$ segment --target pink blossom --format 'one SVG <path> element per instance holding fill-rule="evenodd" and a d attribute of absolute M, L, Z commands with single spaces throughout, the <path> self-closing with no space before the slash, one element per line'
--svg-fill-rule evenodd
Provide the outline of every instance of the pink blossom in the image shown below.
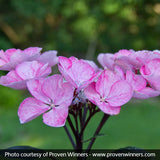
<path fill-rule="evenodd" d="M 54 75 L 47 78 L 43 78 L 31 80 L 27 82 L 27 86 L 30 92 L 34 97 L 34 98 L 30 97 L 25 99 L 20 105 L 18 112 L 18 115 L 21 123 L 25 123 L 32 120 L 38 116 L 42 114 L 43 114 L 43 122 L 48 125 L 54 127 L 59 127 L 64 126 L 66 119 L 68 115 L 68 108 L 72 101 L 73 95 L 73 87 L 67 82 L 63 82 L 63 77 L 60 75 Z"/>
<path fill-rule="evenodd" d="M 95 65 L 94 67 L 87 62 L 83 60 L 78 60 L 77 58 L 73 57 L 68 58 L 59 56 L 59 61 L 59 66 L 58 64 L 59 70 L 66 80 L 72 84 L 73 86 L 79 90 L 86 87 L 89 84 L 94 81 L 97 76 L 98 76 L 99 72 L 95 72 L 98 70 L 95 71 Z"/>
<path fill-rule="evenodd" d="M 113 70 L 115 66 L 117 66 L 121 67 L 122 70 L 126 72 L 128 70 L 134 70 L 137 65 L 138 62 L 133 58 L 130 56 L 134 54 L 134 51 L 132 50 L 123 50 L 125 49 L 121 50 L 114 54 L 106 53 L 107 54 L 102 54 L 102 53 L 98 55 L 98 60 L 101 65 L 105 68 L 107 68 Z"/>
<path fill-rule="evenodd" d="M 91 83 L 88 87 L 84 89 L 84 92 L 86 96 L 89 100 L 100 108 L 104 113 L 112 115 L 115 115 L 119 113 L 121 108 L 121 105 L 123 105 L 129 101 L 131 99 L 133 92 L 132 88 L 127 81 L 123 80 L 121 80 L 121 77 L 117 74 L 113 72 L 108 70 L 104 70 L 96 82 Z"/>
<path fill-rule="evenodd" d="M 147 87 L 147 83 L 145 79 L 144 79 L 142 75 L 137 75 L 135 74 L 131 71 L 127 71 L 126 75 L 126 79 L 128 82 L 132 87 L 134 92 L 133 93 L 133 97 L 139 99 L 146 99 L 152 97 L 158 96 L 160 93 L 160 92 L 153 89 L 149 87 Z"/>
<path fill-rule="evenodd" d="M 48 63 L 48 65 L 52 67 L 53 66 L 57 64 L 58 64 L 58 62 L 57 51 L 53 50 L 49 50 L 51 51 L 47 51 L 40 55 L 38 59 L 36 60 L 43 63 Z"/>
<path fill-rule="evenodd" d="M 37 59 L 40 55 L 40 50 L 41 52 L 42 48 L 36 47 L 30 47 L 24 50 L 16 49 L 12 48 L 14 49 L 9 49 L 4 52 L 3 50 L 0 50 L 0 70 L 7 70 L 9 71 L 15 69 L 16 66 L 20 63 L 25 61 L 29 61 Z"/>
<path fill-rule="evenodd" d="M 128 50 L 122 49 L 124 50 L 119 50 L 117 53 L 113 54 L 108 53 L 104 54 L 99 54 L 98 59 L 99 63 L 105 68 L 107 68 L 113 70 L 114 66 L 119 66 L 125 73 L 128 70 L 130 70 L 134 72 L 137 72 L 143 65 L 147 63 L 151 60 L 158 58 L 160 58 L 160 51 L 156 50 L 152 51 L 145 50 L 137 51 L 132 50 Z"/>
<path fill-rule="evenodd" d="M 159 91 L 160 91 L 160 59 L 154 59 L 150 61 L 141 67 L 140 71 L 143 77 L 147 80 L 151 87 Z"/>
<path fill-rule="evenodd" d="M 36 61 L 32 61 L 28 62 L 24 62 L 16 66 L 15 70 L 10 71 L 7 75 L 3 76 L 0 77 L 0 84 L 11 88 L 18 89 L 25 89 L 26 87 L 26 82 L 31 79 L 35 78 L 48 76 L 51 72 L 51 67 L 48 66 L 48 64 L 44 64 Z"/>

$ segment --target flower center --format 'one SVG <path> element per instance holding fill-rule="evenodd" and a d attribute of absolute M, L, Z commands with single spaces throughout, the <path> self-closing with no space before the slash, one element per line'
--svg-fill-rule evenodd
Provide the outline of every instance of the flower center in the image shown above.
<path fill-rule="evenodd" d="M 100 97 L 100 102 L 103 102 L 108 103 L 104 97 Z"/>

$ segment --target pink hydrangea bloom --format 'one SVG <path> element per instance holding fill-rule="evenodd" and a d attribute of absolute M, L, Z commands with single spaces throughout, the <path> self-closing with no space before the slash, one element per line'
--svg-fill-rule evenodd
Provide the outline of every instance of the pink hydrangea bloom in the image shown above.
<path fill-rule="evenodd" d="M 114 66 L 119 66 L 125 73 L 128 70 L 130 70 L 134 72 L 137 72 L 143 65 L 147 63 L 151 60 L 153 59 L 160 58 L 160 51 L 156 50 L 152 51 L 145 50 L 137 51 L 132 50 L 128 50 L 122 49 L 124 50 L 119 50 L 117 53 L 113 54 L 108 53 L 104 54 L 102 53 L 98 55 L 98 60 L 101 65 L 105 68 L 107 68 L 113 70 Z"/>
<path fill-rule="evenodd" d="M 123 105 L 129 101 L 131 99 L 133 92 L 132 88 L 127 81 L 121 79 L 121 77 L 116 73 L 108 70 L 104 70 L 96 82 L 91 83 L 88 87 L 84 89 L 84 92 L 86 96 L 90 101 L 96 105 L 105 113 L 111 115 L 115 115 L 119 113 L 121 108 L 121 105 Z"/>
<path fill-rule="evenodd" d="M 15 69 L 16 66 L 21 63 L 25 61 L 31 61 L 36 60 L 43 63 L 48 63 L 49 66 L 53 66 L 58 63 L 57 51 L 53 50 L 44 52 L 45 53 L 41 54 L 40 53 L 42 49 L 43 48 L 35 47 L 30 47 L 24 50 L 16 49 L 9 49 L 4 52 L 3 50 L 0 50 L 0 70 L 7 70 L 9 71 Z"/>
<path fill-rule="evenodd" d="M 35 78 L 48 76 L 51 72 L 51 67 L 48 66 L 48 64 L 44 64 L 36 61 L 30 61 L 28 62 L 24 62 L 16 66 L 15 70 L 10 71 L 7 75 L 3 76 L 0 77 L 0 84 L 11 88 L 18 89 L 25 89 L 26 87 L 26 82 L 31 79 Z"/>
<path fill-rule="evenodd" d="M 133 98 L 142 99 L 146 99 L 152 97 L 154 97 L 160 95 L 160 92 L 153 89 L 149 87 L 147 87 L 147 83 L 145 79 L 144 79 L 142 75 L 137 75 L 135 74 L 131 71 L 127 71 L 126 75 L 126 79 L 132 87 L 134 92 L 133 93 Z"/>
<path fill-rule="evenodd" d="M 89 84 L 95 80 L 99 73 L 100 72 L 96 72 L 97 70 L 98 69 L 94 66 L 87 62 L 83 60 L 78 60 L 77 58 L 73 57 L 68 58 L 59 56 L 59 70 L 66 80 L 72 84 L 73 86 L 79 90 L 86 87 Z"/>
<path fill-rule="evenodd" d="M 41 52 L 42 48 L 36 47 L 30 47 L 24 50 L 16 49 L 9 49 L 4 52 L 3 50 L 0 50 L 0 70 L 7 70 L 9 71 L 15 69 L 16 66 L 20 63 L 24 61 L 29 61 L 37 59 L 40 55 L 40 50 Z"/>
<path fill-rule="evenodd" d="M 42 114 L 43 114 L 43 122 L 48 125 L 54 127 L 59 127 L 64 126 L 66 119 L 68 115 L 68 108 L 72 101 L 73 95 L 73 87 L 67 82 L 63 82 L 63 77 L 60 75 L 54 75 L 52 76 L 47 78 L 43 78 L 31 80 L 27 82 L 27 86 L 30 92 L 34 97 L 34 98 L 30 97 L 25 99 L 20 105 L 18 112 L 18 115 L 21 123 L 25 123 L 32 120 L 38 116 Z"/>
<path fill-rule="evenodd" d="M 107 68 L 113 70 L 115 66 L 117 66 L 121 67 L 122 70 L 126 72 L 128 70 L 134 70 L 137 65 L 136 63 L 138 63 L 130 56 L 134 54 L 134 51 L 132 50 L 128 50 L 122 49 L 124 50 L 121 50 L 114 54 L 107 53 L 105 54 L 102 53 L 98 55 L 98 60 L 101 65 L 105 68 Z"/>
<path fill-rule="evenodd" d="M 151 86 L 153 88 L 159 91 L 160 91 L 160 59 L 154 59 L 150 61 L 141 67 L 140 71 L 142 75 L 148 82 Z"/>

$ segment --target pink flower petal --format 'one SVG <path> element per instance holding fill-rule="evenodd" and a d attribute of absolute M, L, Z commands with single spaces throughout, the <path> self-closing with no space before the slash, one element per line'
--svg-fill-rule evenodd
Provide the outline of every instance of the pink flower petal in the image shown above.
<path fill-rule="evenodd" d="M 96 73 L 95 72 L 94 68 L 89 64 L 83 60 L 78 60 L 78 59 L 74 57 L 70 57 L 69 59 L 64 57 L 59 57 L 59 70 L 66 80 L 70 83 L 76 88 L 84 87 L 93 81 Z"/>
<path fill-rule="evenodd" d="M 21 103 L 18 111 L 18 115 L 21 123 L 25 123 L 34 119 L 38 116 L 45 112 L 49 109 L 49 107 L 40 101 L 34 98 L 28 97 L 30 98 L 27 98 Z"/>
<path fill-rule="evenodd" d="M 42 85 L 46 79 L 42 78 L 38 79 L 29 80 L 27 83 L 27 87 L 30 92 L 34 97 L 42 102 L 49 104 L 51 103 L 49 98 L 43 93 L 42 89 Z"/>
<path fill-rule="evenodd" d="M 53 66 L 57 64 L 58 62 L 57 51 L 53 51 L 55 50 L 51 51 L 47 51 L 45 52 L 41 55 L 40 56 L 38 59 L 38 61 L 44 63 L 48 63 L 49 66 Z"/>
<path fill-rule="evenodd" d="M 114 84 L 111 88 L 110 92 L 107 98 L 106 99 L 108 103 L 112 106 L 120 106 L 128 102 L 131 98 L 133 94 L 133 92 L 132 88 L 126 81 L 122 80 L 120 81 L 118 81 L 115 83 Z"/>
<path fill-rule="evenodd" d="M 122 78 L 118 76 L 113 72 L 109 70 L 104 70 L 98 79 L 96 85 L 96 91 L 103 97 L 107 96 L 109 93 L 111 86 L 117 81 L 121 79 Z"/>
<path fill-rule="evenodd" d="M 114 66 L 114 54 L 106 53 L 107 54 L 100 53 L 102 54 L 99 54 L 97 58 L 99 63 L 105 68 L 111 69 L 112 70 Z"/>
<path fill-rule="evenodd" d="M 137 75 L 135 74 L 131 71 L 127 71 L 126 76 L 126 80 L 133 88 L 133 90 L 138 91 L 146 87 L 147 84 L 145 79 L 140 75 Z"/>
<path fill-rule="evenodd" d="M 81 60 L 85 62 L 86 62 L 91 65 L 92 69 L 93 67 L 96 73 L 97 72 L 101 70 L 95 63 L 94 61 L 86 60 Z"/>
<path fill-rule="evenodd" d="M 2 59 L 0 59 L 0 67 L 4 65 L 5 63 L 6 65 L 6 61 Z"/>
<path fill-rule="evenodd" d="M 23 80 L 22 82 L 22 80 L 16 73 L 13 69 L 12 71 L 11 71 L 5 76 L 1 76 L 0 79 L 0 83 L 1 85 L 9 87 L 15 89 L 25 89 L 26 87 L 26 81 Z"/>
<path fill-rule="evenodd" d="M 42 87 L 43 93 L 47 96 L 52 100 L 53 104 L 57 105 L 61 105 L 62 103 L 64 104 L 65 102 L 68 107 L 71 103 L 73 96 L 73 87 L 67 82 L 63 82 L 63 78 L 62 76 L 57 74 L 57 75 L 50 76 L 50 77 L 45 80 Z"/>
<path fill-rule="evenodd" d="M 20 64 L 16 67 L 16 73 L 24 80 L 31 79 L 36 77 L 45 76 L 49 75 L 51 72 L 51 68 L 46 66 L 48 65 L 46 63 L 45 65 L 36 61 L 32 61 L 30 62 L 24 62 Z"/>
<path fill-rule="evenodd" d="M 37 47 L 28 47 L 30 48 L 26 48 L 23 52 L 24 52 L 24 54 L 30 55 L 28 56 L 32 56 L 35 55 L 40 54 L 40 53 L 42 49 L 43 48 Z"/>
<path fill-rule="evenodd" d="M 159 96 L 160 95 L 160 91 L 157 91 L 151 88 L 147 87 L 137 92 L 134 92 L 133 97 L 133 98 L 142 99 L 147 99 L 153 97 Z"/>
<path fill-rule="evenodd" d="M 41 48 L 35 47 L 32 47 L 28 48 L 23 51 L 19 49 L 9 49 L 4 52 L 2 49 L 0 52 L 0 59 L 5 61 L 6 63 L 1 66 L 0 67 L 1 70 L 11 70 L 15 69 L 15 68 L 18 64 L 23 62 L 25 61 L 29 61 L 34 60 L 38 58 L 40 54 Z"/>
<path fill-rule="evenodd" d="M 98 104 L 97 104 L 100 110 L 107 114 L 112 115 L 116 115 L 120 113 L 121 107 L 116 106 L 118 107 L 113 107 L 108 104 L 109 103 L 102 102 L 98 102 Z"/>
<path fill-rule="evenodd" d="M 155 89 L 160 91 L 160 82 L 159 84 L 160 78 L 160 59 L 154 59 L 150 61 L 143 66 L 141 67 L 140 71 L 143 77 L 148 81 L 152 88 L 153 87 Z"/>
<path fill-rule="evenodd" d="M 65 122 L 68 115 L 68 107 L 57 106 L 59 107 L 55 107 L 48 112 L 43 114 L 43 122 L 48 125 L 52 127 L 61 127 L 65 125 Z"/>
<path fill-rule="evenodd" d="M 88 87 L 84 89 L 84 93 L 89 100 L 94 104 L 96 105 L 98 100 L 99 102 L 100 100 L 100 96 L 97 92 L 95 87 L 96 83 L 94 82 L 92 82 Z"/>

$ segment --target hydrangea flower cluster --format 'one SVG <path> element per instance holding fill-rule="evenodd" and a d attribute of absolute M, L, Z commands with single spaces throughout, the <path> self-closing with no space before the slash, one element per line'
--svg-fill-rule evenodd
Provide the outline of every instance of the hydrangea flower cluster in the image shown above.
<path fill-rule="evenodd" d="M 160 51 L 156 50 L 152 51 L 144 50 L 140 51 L 128 50 L 121 50 L 114 54 L 108 53 L 102 53 L 98 55 L 98 60 L 102 67 L 101 69 L 92 61 L 80 59 L 73 57 L 68 58 L 61 56 L 57 57 L 57 51 L 48 51 L 41 54 L 42 48 L 36 47 L 31 47 L 24 50 L 16 49 L 9 49 L 5 51 L 1 50 L 0 53 L 0 70 L 9 71 L 6 75 L 0 77 L 0 85 L 6 86 L 15 89 L 28 89 L 28 90 L 32 96 L 25 99 L 20 105 L 18 111 L 18 115 L 21 123 L 25 123 L 32 120 L 38 116 L 43 114 L 43 123 L 52 127 L 64 127 L 69 137 L 74 148 L 82 148 L 83 133 L 89 121 L 94 114 L 100 111 L 104 112 L 104 116 L 101 121 L 88 147 L 90 149 L 94 141 L 96 136 L 110 115 L 115 115 L 119 114 L 122 105 L 126 104 L 131 98 L 144 99 L 155 97 L 160 95 Z M 66 120 L 67 119 L 76 140 L 76 146 L 65 124 Z M 58 64 L 59 74 L 52 75 L 52 67 Z M 70 113 L 74 118 L 76 127 L 74 126 L 70 117 Z M 89 115 L 87 119 L 87 111 L 89 111 Z M 78 123 L 78 116 L 79 120 L 80 126 Z"/>
<path fill-rule="evenodd" d="M 9 71 L 6 75 L 0 77 L 0 84 L 9 87 L 16 89 L 25 89 L 27 88 L 33 97 L 26 98 L 20 105 L 18 112 L 18 115 L 21 123 L 27 122 L 42 114 L 43 114 L 43 122 L 48 125 L 54 127 L 59 127 L 64 126 L 70 107 L 70 106 L 87 103 L 89 102 L 97 106 L 103 113 L 110 115 L 115 115 L 119 114 L 122 105 L 126 104 L 131 98 L 145 99 L 150 97 L 154 97 L 160 95 L 160 51 L 157 50 L 153 51 L 141 50 L 143 51 L 125 50 L 121 50 L 114 54 L 107 53 L 98 55 L 98 60 L 103 68 L 99 68 L 94 62 L 81 59 L 80 60 L 75 57 L 66 58 L 61 56 L 57 57 L 57 51 L 48 51 L 41 54 L 42 48 L 36 47 L 31 47 L 24 50 L 16 49 L 9 49 L 5 51 L 1 50 L 0 53 L 0 69 L 3 70 Z M 57 64 L 61 74 L 51 75 L 52 67 Z"/>

